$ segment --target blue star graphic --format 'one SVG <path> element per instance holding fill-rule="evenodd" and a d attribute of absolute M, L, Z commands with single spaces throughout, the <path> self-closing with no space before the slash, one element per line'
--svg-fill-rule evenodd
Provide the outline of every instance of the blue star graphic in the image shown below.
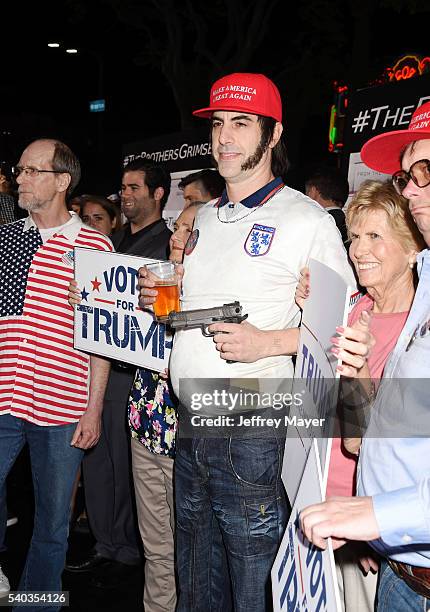
<path fill-rule="evenodd" d="M 81 293 L 82 300 L 88 301 L 87 298 L 89 294 L 90 293 L 85 290 L 85 286 L 81 292 Z"/>

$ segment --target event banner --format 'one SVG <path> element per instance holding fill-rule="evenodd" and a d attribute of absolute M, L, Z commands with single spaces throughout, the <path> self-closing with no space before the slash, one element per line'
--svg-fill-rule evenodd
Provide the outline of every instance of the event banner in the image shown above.
<path fill-rule="evenodd" d="M 316 440 L 314 439 L 309 452 L 302 481 L 292 512 L 271 572 L 274 612 L 340 612 L 341 610 L 333 552 L 329 540 L 327 549 L 323 551 L 313 545 L 304 537 L 299 524 L 299 514 L 302 509 L 311 504 L 320 503 L 323 499 L 321 488 L 321 468 L 319 460 L 319 453 Z"/>
<path fill-rule="evenodd" d="M 347 123 L 345 127 L 345 153 L 359 152 L 365 142 L 376 135 L 389 131 L 406 129 L 415 108 L 430 100 L 430 74 L 425 74 L 418 77 L 361 89 L 352 93 L 348 105 Z"/>
<path fill-rule="evenodd" d="M 375 86 L 366 88 L 353 92 L 348 103 L 348 110 L 345 128 L 345 140 L 342 158 L 342 167 L 348 172 L 349 194 L 349 200 L 365 180 L 385 180 L 391 177 L 369 169 L 361 160 L 360 151 L 363 144 L 375 136 L 389 131 L 406 129 L 415 109 L 430 100 L 430 74 L 425 74 L 418 77 L 398 81 L 381 86 Z"/>
<path fill-rule="evenodd" d="M 330 439 L 333 434 L 334 418 L 337 403 L 339 374 L 335 371 L 339 361 L 330 351 L 332 345 L 330 338 L 336 334 L 336 326 L 345 325 L 347 320 L 351 294 L 355 289 L 348 286 L 340 275 L 320 262 L 311 259 L 309 263 L 310 275 L 310 296 L 306 299 L 303 312 L 292 393 L 301 393 L 302 405 L 292 404 L 289 417 L 297 416 L 297 422 L 307 418 L 315 422 L 315 427 L 303 428 L 290 425 L 287 431 L 282 477 L 290 502 L 294 503 L 302 478 L 308 454 L 314 438 L 317 440 L 323 477 L 323 494 L 325 494 L 325 487 L 330 451 Z"/>
<path fill-rule="evenodd" d="M 211 156 L 211 146 L 208 128 L 197 128 L 196 129 L 164 135 L 136 142 L 124 144 L 123 149 L 123 165 L 136 160 L 146 160 L 161 163 L 171 174 L 171 190 L 166 204 L 163 209 L 163 216 L 169 228 L 173 230 L 174 223 L 184 206 L 183 194 L 178 185 L 182 178 L 197 171 L 213 167 L 213 162 Z"/>
<path fill-rule="evenodd" d="M 139 307 L 137 283 L 138 279 L 138 268 L 155 260 L 146 258 L 77 247 L 75 251 L 75 278 L 81 293 L 81 302 L 75 308 L 74 345 L 77 349 L 158 371 L 162 371 L 167 367 L 172 343 L 172 338 L 164 325 L 157 323 L 152 313 Z"/>
<path fill-rule="evenodd" d="M 186 171 L 188 173 L 195 169 L 212 167 L 209 127 L 205 128 L 198 128 L 191 130 L 164 135 L 136 142 L 124 144 L 123 149 L 123 165 L 135 160 L 141 159 L 161 163 L 170 172 Z"/>

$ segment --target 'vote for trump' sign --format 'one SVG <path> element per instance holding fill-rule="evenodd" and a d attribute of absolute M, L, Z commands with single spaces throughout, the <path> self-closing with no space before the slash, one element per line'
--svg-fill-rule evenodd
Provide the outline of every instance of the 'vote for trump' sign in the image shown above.
<path fill-rule="evenodd" d="M 162 372 L 167 367 L 172 341 L 171 335 L 167 332 L 164 325 L 157 323 L 151 312 L 140 308 L 138 300 L 138 268 L 155 260 L 129 255 L 106 252 L 78 247 L 75 251 L 75 277 L 80 291 L 81 301 L 75 308 L 74 346 L 78 349 Z"/>
<path fill-rule="evenodd" d="M 333 552 L 330 540 L 326 550 L 321 550 L 309 542 L 301 531 L 299 523 L 300 511 L 308 505 L 322 502 L 323 498 L 321 490 L 321 468 L 317 440 L 313 439 L 302 480 L 286 529 L 271 572 L 273 603 L 274 612 L 340 612 L 341 608 Z"/>

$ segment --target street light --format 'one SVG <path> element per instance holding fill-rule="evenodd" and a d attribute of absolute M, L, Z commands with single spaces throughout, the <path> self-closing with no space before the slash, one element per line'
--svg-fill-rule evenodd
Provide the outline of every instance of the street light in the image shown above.
<path fill-rule="evenodd" d="M 104 66 L 103 57 L 100 52 L 88 49 L 83 49 L 83 52 L 88 54 L 92 56 L 97 62 L 98 70 L 98 97 L 103 99 L 103 88 Z M 69 47 L 64 49 L 67 54 L 78 54 L 80 49 L 73 47 Z M 54 48 L 58 48 L 62 45 L 57 42 L 49 42 L 47 47 Z"/>
<path fill-rule="evenodd" d="M 97 113 L 98 117 L 97 121 L 97 125 L 98 139 L 97 137 L 99 151 L 101 151 L 103 147 L 103 118 L 105 107 L 105 103 L 103 94 L 104 84 L 104 64 L 102 52 L 85 48 L 80 50 L 77 48 L 73 47 L 65 48 L 65 52 L 70 55 L 78 54 L 81 51 L 90 55 L 96 60 L 98 69 L 97 76 L 98 102 L 100 103 L 97 107 Z M 49 42 L 48 47 L 53 48 L 57 48 L 61 46 L 59 42 Z"/>

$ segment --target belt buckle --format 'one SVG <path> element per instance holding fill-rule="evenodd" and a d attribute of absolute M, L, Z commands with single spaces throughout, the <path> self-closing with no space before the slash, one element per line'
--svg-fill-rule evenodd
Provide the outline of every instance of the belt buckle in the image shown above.
<path fill-rule="evenodd" d="M 396 575 L 402 578 L 402 575 L 400 570 L 399 565 L 397 562 L 390 559 L 387 559 L 388 564 L 392 570 L 396 573 Z"/>

